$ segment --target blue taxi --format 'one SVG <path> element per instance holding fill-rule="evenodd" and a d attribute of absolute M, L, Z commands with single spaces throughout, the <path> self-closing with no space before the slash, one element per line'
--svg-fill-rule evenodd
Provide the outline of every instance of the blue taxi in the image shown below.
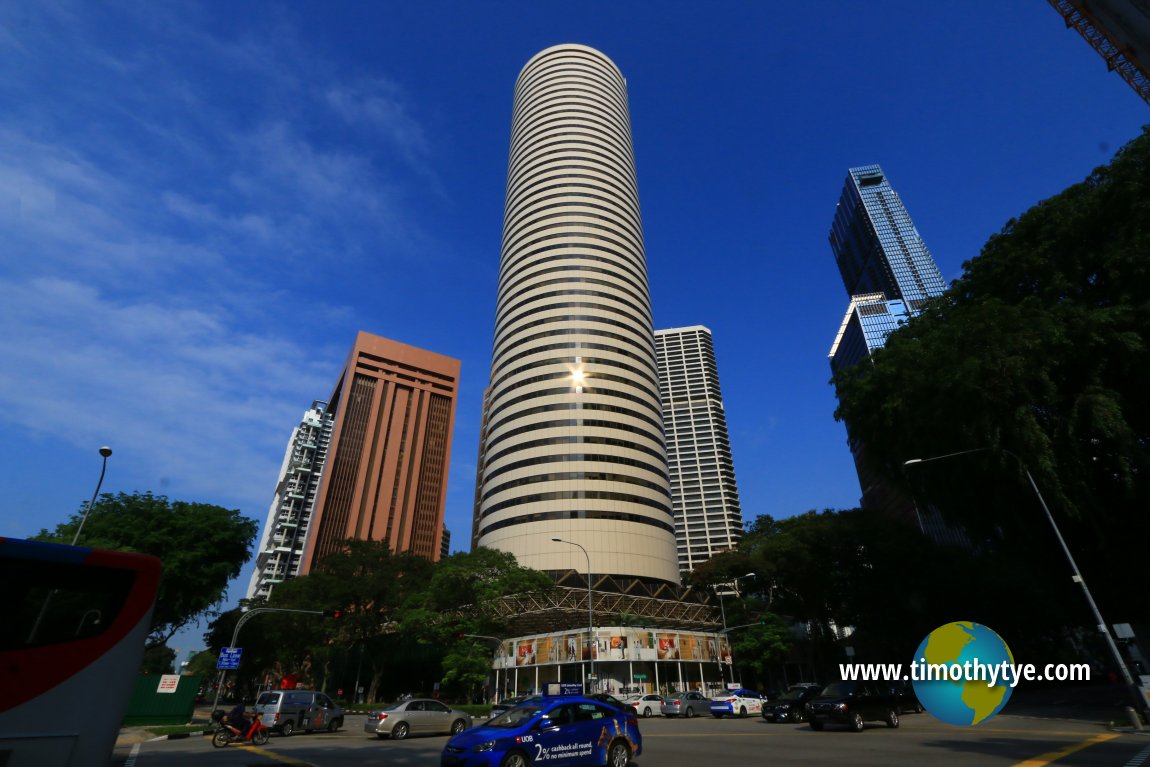
<path fill-rule="evenodd" d="M 441 767 L 527 767 L 536 764 L 573 766 L 625 767 L 632 758 L 641 754 L 642 743 L 636 715 L 588 698 L 572 696 L 544 697 L 514 708 L 478 726 L 453 736 L 446 744 L 441 759 Z"/>

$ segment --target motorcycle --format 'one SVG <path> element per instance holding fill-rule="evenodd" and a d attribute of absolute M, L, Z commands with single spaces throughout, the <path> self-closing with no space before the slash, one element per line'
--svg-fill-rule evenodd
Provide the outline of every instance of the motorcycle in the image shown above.
<path fill-rule="evenodd" d="M 269 728 L 262 723 L 262 715 L 259 711 L 252 716 L 251 724 L 242 735 L 236 733 L 228 726 L 226 716 L 218 720 L 218 726 L 212 737 L 213 747 L 222 748 L 232 743 L 250 743 L 257 746 L 266 745 L 269 739 Z"/>

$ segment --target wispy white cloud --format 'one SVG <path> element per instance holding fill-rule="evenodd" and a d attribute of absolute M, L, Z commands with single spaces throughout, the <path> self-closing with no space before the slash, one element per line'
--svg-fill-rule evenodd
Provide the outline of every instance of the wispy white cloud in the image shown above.
<path fill-rule="evenodd" d="M 438 193 L 429 181 L 432 146 L 401 89 L 378 74 L 343 73 L 300 40 L 290 22 L 228 37 L 208 31 L 196 4 L 132 3 L 99 7 L 80 2 L 43 0 L 0 14 L 0 48 L 14 65 L 0 69 L 0 99 L 14 105 L 0 131 L 0 396 L 0 424 L 28 435 L 48 435 L 67 443 L 90 446 L 113 435 L 124 444 L 139 446 L 143 473 L 195 494 L 217 495 L 221 487 L 261 516 L 291 427 L 312 399 L 326 396 L 351 337 L 329 332 L 351 326 L 356 308 L 320 297 L 316 282 L 372 262 L 414 259 L 427 235 L 409 207 L 412 196 Z M 333 130 L 349 133 L 337 143 L 324 138 Z"/>

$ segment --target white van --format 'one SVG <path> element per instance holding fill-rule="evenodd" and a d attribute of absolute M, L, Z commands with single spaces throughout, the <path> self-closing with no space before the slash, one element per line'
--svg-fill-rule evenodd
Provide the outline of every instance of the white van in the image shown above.
<path fill-rule="evenodd" d="M 278 690 L 261 693 L 253 707 L 254 711 L 261 713 L 263 724 L 285 736 L 289 736 L 294 732 L 300 730 L 308 731 L 321 730 L 333 732 L 342 727 L 345 712 L 325 694 L 321 692 L 305 690 Z"/>

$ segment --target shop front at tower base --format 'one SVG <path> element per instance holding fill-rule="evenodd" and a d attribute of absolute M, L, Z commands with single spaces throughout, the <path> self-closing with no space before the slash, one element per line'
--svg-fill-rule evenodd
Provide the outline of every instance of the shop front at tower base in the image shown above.
<path fill-rule="evenodd" d="M 503 700 L 512 696 L 546 693 L 561 686 L 568 691 L 571 684 L 582 684 L 585 693 L 601 692 L 620 697 L 651 693 L 666 695 L 691 691 L 713 696 L 737 682 L 728 639 L 720 632 L 629 627 L 594 627 L 592 641 L 588 643 L 589 629 L 570 630 L 531 635 L 508 639 L 502 642 L 493 659 L 494 683 L 492 700 Z"/>

